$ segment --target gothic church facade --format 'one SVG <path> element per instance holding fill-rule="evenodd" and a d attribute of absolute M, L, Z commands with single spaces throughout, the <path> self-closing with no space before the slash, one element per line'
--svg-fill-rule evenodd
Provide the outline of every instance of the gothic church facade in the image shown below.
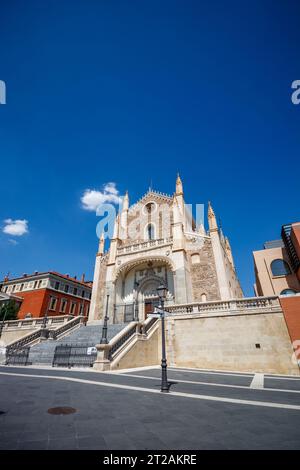
<path fill-rule="evenodd" d="M 209 229 L 206 233 L 203 223 L 197 225 L 184 199 L 183 184 L 178 174 L 175 193 L 171 196 L 150 189 L 136 204 L 130 206 L 128 192 L 124 197 L 122 209 L 115 219 L 114 230 L 108 251 L 104 251 L 104 235 L 101 236 L 96 257 L 89 321 L 102 320 L 107 310 L 110 323 L 122 323 L 134 320 L 142 322 L 158 303 L 156 288 L 163 283 L 168 291 L 165 305 L 226 300 L 244 297 L 236 272 L 229 240 L 218 226 L 215 214 L 209 202 L 207 214 Z"/>

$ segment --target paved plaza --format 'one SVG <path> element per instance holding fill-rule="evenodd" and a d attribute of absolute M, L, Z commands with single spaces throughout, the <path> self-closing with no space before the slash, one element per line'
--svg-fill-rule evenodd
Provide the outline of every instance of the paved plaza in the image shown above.
<path fill-rule="evenodd" d="M 85 370 L 2 366 L 0 370 L 0 449 L 102 449 L 107 450 L 120 449 L 124 450 L 189 449 L 195 450 L 208 449 L 300 449 L 300 378 L 212 371 L 206 371 L 170 368 L 168 378 L 171 383 L 170 394 L 161 394 L 160 389 L 160 368 L 147 368 L 116 373 L 102 373 Z M 47 411 L 56 407 L 72 407 L 73 413 L 60 415 L 52 414 Z"/>

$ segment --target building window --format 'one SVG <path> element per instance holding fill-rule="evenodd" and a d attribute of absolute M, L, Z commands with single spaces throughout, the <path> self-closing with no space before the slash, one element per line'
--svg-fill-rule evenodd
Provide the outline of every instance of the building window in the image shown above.
<path fill-rule="evenodd" d="M 55 281 L 55 286 L 53 287 L 57 290 L 59 290 L 60 283 L 57 281 L 56 283 Z"/>
<path fill-rule="evenodd" d="M 200 255 L 198 254 L 192 254 L 191 257 L 192 264 L 199 264 L 200 262 Z"/>
<path fill-rule="evenodd" d="M 155 212 L 157 208 L 157 204 L 154 202 L 149 202 L 143 207 L 143 211 L 144 215 L 150 214 L 149 215 L 154 213 Z"/>
<path fill-rule="evenodd" d="M 287 262 L 281 259 L 277 259 L 272 261 L 271 266 L 272 275 L 275 276 L 285 276 L 291 274 L 291 271 Z"/>
<path fill-rule="evenodd" d="M 69 285 L 65 285 L 64 290 L 65 293 L 68 293 L 69 289 Z"/>
<path fill-rule="evenodd" d="M 67 300 L 65 299 L 61 299 L 60 310 L 61 313 L 65 313 L 67 305 Z"/>
<path fill-rule="evenodd" d="M 50 299 L 50 303 L 49 310 L 56 310 L 57 302 L 57 298 L 55 297 L 51 297 Z"/>
<path fill-rule="evenodd" d="M 77 306 L 76 302 L 72 302 L 70 306 L 70 314 L 75 314 L 76 304 Z"/>
<path fill-rule="evenodd" d="M 82 302 L 80 305 L 80 313 L 79 311 L 80 315 L 83 315 L 84 308 L 84 304 Z"/>
<path fill-rule="evenodd" d="M 150 223 L 150 224 L 147 225 L 146 230 L 146 235 L 148 240 L 154 240 L 155 238 L 155 230 L 154 225 Z"/>
<path fill-rule="evenodd" d="M 280 295 L 289 296 L 291 296 L 296 295 L 296 291 L 295 291 L 292 289 L 283 289 L 285 290 L 281 291 Z"/>
<path fill-rule="evenodd" d="M 42 280 L 39 280 L 38 285 L 37 287 L 40 288 L 42 283 Z"/>
<path fill-rule="evenodd" d="M 82 290 L 82 298 L 86 297 L 85 296 L 85 292 L 86 291 Z"/>
<path fill-rule="evenodd" d="M 78 289 L 75 287 L 74 286 L 73 293 L 74 295 L 78 295 L 77 294 Z"/>

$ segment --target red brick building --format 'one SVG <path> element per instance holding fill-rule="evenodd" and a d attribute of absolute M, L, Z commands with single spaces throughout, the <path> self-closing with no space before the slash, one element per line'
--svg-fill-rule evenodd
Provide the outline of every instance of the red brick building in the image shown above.
<path fill-rule="evenodd" d="M 297 295 L 289 296 L 285 298 L 281 297 L 280 301 L 284 314 L 290 336 L 295 352 L 300 365 L 300 293 Z M 300 283 L 300 222 L 282 226 L 282 236 L 289 258 L 290 264 Z"/>
<path fill-rule="evenodd" d="M 72 277 L 55 272 L 48 272 L 40 273 L 36 272 L 30 275 L 25 274 L 21 277 L 12 279 L 5 278 L 2 284 L 1 291 L 8 294 L 13 294 L 23 299 L 18 314 L 18 318 L 39 317 L 60 315 L 81 315 L 88 316 L 92 287 L 92 283 L 84 281 L 84 275 L 79 281 L 76 277 Z"/>

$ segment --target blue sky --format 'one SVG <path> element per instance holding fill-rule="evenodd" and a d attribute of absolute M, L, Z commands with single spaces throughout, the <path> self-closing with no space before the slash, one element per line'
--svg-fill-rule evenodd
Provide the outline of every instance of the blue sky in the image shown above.
<path fill-rule="evenodd" d="M 252 251 L 261 248 L 264 241 L 279 238 L 281 224 L 299 220 L 299 193 L 300 107 L 291 103 L 291 83 L 300 77 L 300 5 L 298 1 L 124 1 L 26 1 L 4 0 L 1 4 L 0 54 L 0 79 L 5 81 L 7 89 L 7 105 L 0 105 L 1 207 L 0 276 L 51 269 L 72 275 L 84 272 L 91 279 L 98 242 L 95 231 L 98 220 L 94 212 L 82 209 L 81 199 L 86 189 L 101 191 L 107 182 L 114 182 L 121 195 L 128 188 L 132 203 L 146 192 L 151 180 L 154 188 L 169 193 L 174 191 L 177 169 L 181 173 L 187 203 L 206 203 L 211 200 L 216 213 L 221 217 L 224 231 L 230 238 L 239 276 L 246 295 L 252 295 L 253 274 Z M 8 219 L 21 221 L 17 227 L 22 236 L 2 232 Z"/>

